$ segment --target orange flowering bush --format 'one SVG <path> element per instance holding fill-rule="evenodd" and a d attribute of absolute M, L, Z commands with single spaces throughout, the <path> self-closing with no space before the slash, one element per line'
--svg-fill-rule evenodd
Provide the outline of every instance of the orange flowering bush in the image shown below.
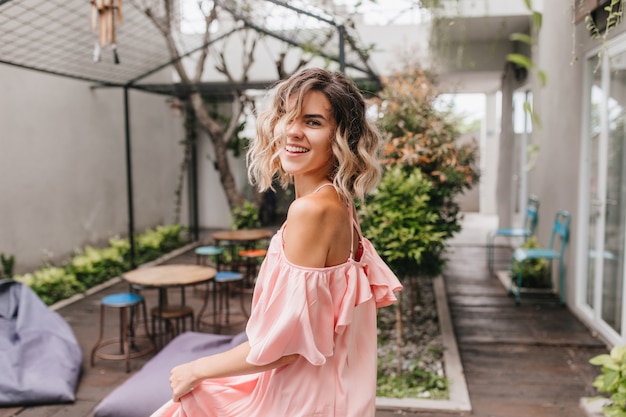
<path fill-rule="evenodd" d="M 435 275 L 441 271 L 446 241 L 460 230 L 460 212 L 455 197 L 478 182 L 479 175 L 475 163 L 477 152 L 475 144 L 458 144 L 459 134 L 451 113 L 436 109 L 435 102 L 439 95 L 433 75 L 418 68 L 407 66 L 403 71 L 383 80 L 383 89 L 378 98 L 379 123 L 384 139 L 382 151 L 383 176 L 389 175 L 399 168 L 408 176 L 415 170 L 419 170 L 423 179 L 431 183 L 430 187 L 423 188 L 429 215 L 419 217 L 425 219 L 423 225 L 415 221 L 408 225 L 399 220 L 388 226 L 405 230 L 397 235 L 406 236 L 419 236 L 418 229 L 424 229 L 437 238 L 426 243 L 422 240 L 399 242 L 399 248 L 409 248 L 416 245 L 420 246 L 419 257 L 412 257 L 411 261 L 422 274 Z M 393 231 L 375 233 L 374 239 L 391 235 Z M 385 219 L 366 219 L 364 223 L 373 225 Z M 405 258 L 412 252 L 405 251 Z M 407 194 L 406 198 L 410 200 L 413 196 Z M 378 195 L 378 199 L 387 197 Z"/>
<path fill-rule="evenodd" d="M 476 183 L 478 179 L 478 173 L 474 165 L 477 148 L 474 144 L 460 144 L 456 142 L 459 135 L 450 115 L 435 108 L 435 101 L 439 95 L 434 76 L 423 70 L 408 67 L 405 71 L 383 80 L 384 87 L 380 96 L 381 119 L 380 126 L 383 132 L 385 141 L 383 148 L 383 164 L 388 166 L 401 165 L 409 167 L 419 167 L 423 175 L 431 179 L 436 187 L 444 187 L 454 194 L 461 192 Z"/>

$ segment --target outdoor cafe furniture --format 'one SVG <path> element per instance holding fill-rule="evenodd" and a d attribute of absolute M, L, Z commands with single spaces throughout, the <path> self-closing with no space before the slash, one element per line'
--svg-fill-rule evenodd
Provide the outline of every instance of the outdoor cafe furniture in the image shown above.
<path fill-rule="evenodd" d="M 266 256 L 268 250 L 264 249 L 259 248 L 255 249 L 246 249 L 238 252 L 239 257 L 244 260 L 245 270 L 246 268 L 246 284 L 249 288 L 253 288 L 256 278 L 257 268 L 262 259 Z"/>
<path fill-rule="evenodd" d="M 155 350 L 154 342 L 148 330 L 147 321 L 146 304 L 143 296 L 136 293 L 119 293 L 106 296 L 101 300 L 100 308 L 99 335 L 91 351 L 90 363 L 93 368 L 96 357 L 107 360 L 125 360 L 126 372 L 130 372 L 130 359 L 142 356 Z M 119 336 L 106 338 L 104 336 L 106 309 L 119 309 Z M 136 323 L 138 322 L 140 314 L 143 314 L 144 328 L 144 335 L 139 337 L 136 335 Z M 106 347 L 114 344 L 119 344 L 120 347 L 119 352 L 108 351 Z M 139 338 L 147 339 L 149 343 L 139 349 L 137 342 Z"/>
<path fill-rule="evenodd" d="M 533 235 L 534 235 L 538 219 L 538 212 L 540 203 L 537 197 L 533 196 L 530 196 L 527 202 L 526 211 L 522 227 L 516 228 L 499 228 L 493 231 L 488 234 L 487 243 L 488 267 L 490 272 L 493 272 L 494 256 L 494 243 L 497 237 L 517 238 L 521 238 L 525 239 Z"/>
<path fill-rule="evenodd" d="M 534 248 L 519 248 L 515 250 L 512 257 L 510 270 L 511 282 L 509 292 L 515 296 L 516 305 L 520 304 L 522 288 L 524 288 L 524 263 L 534 260 L 545 259 L 550 261 L 558 259 L 560 304 L 565 304 L 565 269 L 564 258 L 565 250 L 569 235 L 570 220 L 571 218 L 570 214 L 564 210 L 558 210 L 555 216 L 550 239 L 548 247 Z M 552 285 L 554 286 L 554 280 L 551 276 Z M 550 263 L 550 270 L 552 273 L 552 266 Z M 515 266 L 517 266 L 517 273 L 515 273 Z M 557 250 L 557 240 L 559 241 Z"/>
<path fill-rule="evenodd" d="M 269 230 L 260 228 L 262 229 L 247 229 L 225 230 L 214 232 L 211 236 L 216 243 L 217 246 L 229 245 L 231 249 L 231 260 L 236 260 L 238 253 L 235 246 L 240 245 L 247 249 L 251 249 L 257 242 L 268 239 L 273 235 L 273 232 Z"/>
<path fill-rule="evenodd" d="M 239 291 L 240 305 L 240 310 L 245 319 L 235 323 L 230 323 L 230 300 L 233 290 L 233 286 L 237 283 L 242 284 L 244 279 L 244 275 L 236 271 L 221 270 L 223 265 L 222 260 L 223 248 L 218 246 L 201 246 L 195 249 L 196 259 L 199 264 L 205 265 L 207 258 L 213 257 L 213 262 L 217 271 L 216 277 L 212 280 L 213 286 L 213 306 L 212 321 L 207 323 L 202 314 L 198 314 L 196 327 L 199 328 L 201 324 L 210 324 L 219 333 L 222 327 L 225 327 L 243 324 L 249 316 L 245 308 L 245 293 L 241 290 Z"/>
<path fill-rule="evenodd" d="M 168 264 L 135 269 L 122 275 L 129 284 L 137 288 L 156 288 L 158 292 L 158 305 L 151 309 L 153 335 L 156 331 L 155 321 L 159 326 L 159 338 L 160 346 L 163 346 L 164 326 L 173 336 L 180 333 L 182 323 L 182 331 L 185 331 L 185 319 L 190 318 L 190 327 L 194 331 L 194 310 L 185 303 L 185 287 L 205 283 L 209 283 L 216 275 L 216 269 L 208 266 L 189 264 Z M 170 304 L 166 293 L 169 288 L 179 288 L 181 293 L 180 304 Z M 208 300 L 208 291 L 206 291 L 199 315 L 203 314 L 207 306 Z"/>

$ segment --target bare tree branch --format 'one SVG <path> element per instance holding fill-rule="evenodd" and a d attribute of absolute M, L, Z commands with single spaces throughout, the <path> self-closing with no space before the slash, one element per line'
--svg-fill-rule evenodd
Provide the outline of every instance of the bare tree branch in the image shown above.
<path fill-rule="evenodd" d="M 153 23 L 158 30 L 162 33 L 171 58 L 172 58 L 172 64 L 177 72 L 183 83 L 187 84 L 191 84 L 191 81 L 183 64 L 175 41 L 173 35 L 171 22 L 167 19 L 171 18 L 171 0 L 164 0 L 164 4 L 165 16 L 158 16 L 153 9 L 147 6 L 141 6 L 135 0 L 130 0 L 132 5 L 143 12 Z"/>
<path fill-rule="evenodd" d="M 214 1 L 211 9 L 209 13 L 205 15 L 205 31 L 203 35 L 203 43 L 204 47 L 201 51 L 201 53 L 196 63 L 195 76 L 194 74 L 193 81 L 196 83 L 201 82 L 202 76 L 209 51 L 209 43 L 211 39 L 211 35 L 210 30 L 212 24 L 217 18 L 217 8 L 218 2 Z M 202 8 L 202 0 L 198 0 L 198 6 L 201 12 L 205 13 Z"/>

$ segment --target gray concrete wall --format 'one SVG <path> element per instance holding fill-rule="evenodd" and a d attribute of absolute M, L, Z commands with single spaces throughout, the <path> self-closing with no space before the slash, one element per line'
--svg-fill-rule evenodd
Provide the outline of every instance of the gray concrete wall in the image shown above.
<path fill-rule="evenodd" d="M 16 273 L 22 273 L 39 267 L 46 252 L 57 262 L 68 257 L 74 250 L 88 244 L 100 245 L 114 235 L 126 235 L 128 222 L 126 184 L 123 101 L 123 90 L 116 88 L 91 90 L 89 83 L 0 64 L 0 144 L 0 252 L 16 255 Z M 171 224 L 174 218 L 174 193 L 183 149 L 178 143 L 183 136 L 181 118 L 173 117 L 165 97 L 132 91 L 129 95 L 134 173 L 135 207 L 135 230 L 139 232 L 158 224 Z M 160 75 L 161 79 L 169 77 L 168 73 Z"/>
<path fill-rule="evenodd" d="M 215 154 L 214 149 L 206 133 L 200 132 L 199 137 L 198 156 L 199 224 L 201 228 L 230 228 L 231 222 L 231 215 L 224 190 L 220 181 L 218 172 L 214 166 Z M 234 157 L 232 152 L 229 150 L 229 161 L 234 178 L 238 189 L 242 192 L 246 198 L 253 199 L 248 194 L 252 188 L 248 184 L 245 160 L 245 151 L 238 157 Z M 225 115 L 229 112 L 228 104 L 222 107 Z"/>

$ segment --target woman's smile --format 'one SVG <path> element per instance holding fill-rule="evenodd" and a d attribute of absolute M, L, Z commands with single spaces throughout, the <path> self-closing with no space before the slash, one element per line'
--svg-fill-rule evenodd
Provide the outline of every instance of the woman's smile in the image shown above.
<path fill-rule="evenodd" d="M 309 149 L 300 146 L 287 144 L 285 147 L 285 151 L 289 153 L 297 154 L 301 154 L 309 152 Z"/>

